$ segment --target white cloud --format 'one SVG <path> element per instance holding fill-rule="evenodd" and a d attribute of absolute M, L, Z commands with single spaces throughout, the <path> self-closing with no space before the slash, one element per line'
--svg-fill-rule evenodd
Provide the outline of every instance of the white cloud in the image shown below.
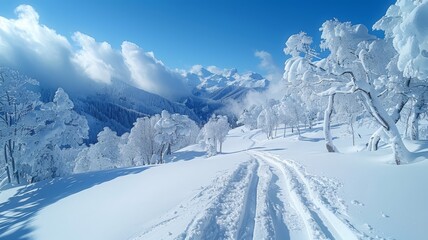
<path fill-rule="evenodd" d="M 19 5 L 15 11 L 17 19 L 8 19 L 0 16 L 0 65 L 14 68 L 38 80 L 44 85 L 55 87 L 61 86 L 69 91 L 76 90 L 80 92 L 89 89 L 87 84 L 108 84 L 115 79 L 124 81 L 142 89 L 151 92 L 170 98 L 178 96 L 177 91 L 182 95 L 187 93 L 180 75 L 166 68 L 163 63 L 155 58 L 153 52 L 145 52 L 135 44 L 128 42 L 124 42 L 121 49 L 113 49 L 108 42 L 98 42 L 92 37 L 79 32 L 74 33 L 72 38 L 74 45 L 65 37 L 59 34 L 54 30 L 40 23 L 38 14 L 30 5 Z"/>
<path fill-rule="evenodd" d="M 130 42 L 122 42 L 122 55 L 126 65 L 130 71 L 132 80 L 135 85 L 140 88 L 153 93 L 170 98 L 174 98 L 182 96 L 188 93 L 184 86 L 183 80 L 180 74 L 167 69 L 161 61 L 157 60 L 152 52 L 145 52 L 135 44 Z"/>
<path fill-rule="evenodd" d="M 76 52 L 72 58 L 74 63 L 81 68 L 88 77 L 95 81 L 98 81 L 104 83 L 111 83 L 111 79 L 114 72 L 114 68 L 108 61 L 115 57 L 114 51 L 111 47 L 107 42 L 97 43 L 94 38 L 76 31 L 72 38 L 81 48 L 81 49 Z"/>
<path fill-rule="evenodd" d="M 226 69 L 221 69 L 216 66 L 211 65 L 213 66 L 208 66 L 206 69 L 211 72 L 219 75 L 222 75 L 225 70 Z"/>
<path fill-rule="evenodd" d="M 64 74 L 68 72 L 63 72 L 61 68 L 67 68 L 70 70 L 71 65 L 68 57 L 71 53 L 72 49 L 70 44 L 66 38 L 58 34 L 53 30 L 39 23 L 39 16 L 35 10 L 30 6 L 26 5 L 21 5 L 14 10 L 18 19 L 8 19 L 0 16 L 0 53 L 0 65 L 15 68 L 33 77 L 46 79 L 47 82 L 51 84 L 55 81 L 61 81 L 59 73 Z"/>
<path fill-rule="evenodd" d="M 265 71 L 266 73 L 265 77 L 269 80 L 273 82 L 276 82 L 281 80 L 282 79 L 282 75 L 281 71 L 275 63 L 270 53 L 265 51 L 255 51 L 255 56 L 260 59 L 259 68 Z"/>
<path fill-rule="evenodd" d="M 280 99 L 284 96 L 283 94 L 285 86 L 282 80 L 282 72 L 275 63 L 270 53 L 265 51 L 256 51 L 255 56 L 260 59 L 259 68 L 266 72 L 265 77 L 271 81 L 267 91 L 261 92 L 256 92 L 256 91 L 249 93 L 244 101 L 244 106 L 248 107 L 254 104 L 261 105 L 265 103 L 266 99 Z"/>

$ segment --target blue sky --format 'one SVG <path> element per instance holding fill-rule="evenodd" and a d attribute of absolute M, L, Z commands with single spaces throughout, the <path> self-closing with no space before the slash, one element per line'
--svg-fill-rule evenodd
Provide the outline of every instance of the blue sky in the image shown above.
<path fill-rule="evenodd" d="M 297 0 L 251 0 L 247 1 L 225 0 L 214 1 L 198 0 L 175 1 L 157 0 L 138 1 L 134 0 L 109 1 L 91 0 L 58 1 L 54 0 L 27 1 L 13 0 L 0 0 L 0 15 L 9 18 L 15 18 L 14 9 L 20 4 L 30 4 L 39 14 L 41 23 L 55 30 L 60 34 L 69 38 L 77 31 L 90 35 L 98 41 L 107 41 L 116 49 L 125 40 L 136 43 L 145 51 L 153 51 L 157 57 L 169 67 L 189 69 L 193 64 L 214 65 L 223 68 L 235 67 L 242 71 L 263 71 L 258 69 L 259 59 L 254 56 L 255 51 L 262 50 L 271 53 L 277 65 L 282 68 L 285 57 L 282 51 L 286 39 L 292 34 L 302 31 L 307 32 L 317 40 L 319 36 L 318 29 L 324 21 L 335 17 L 342 21 L 351 21 L 355 23 L 363 23 L 369 27 L 384 14 L 389 5 L 394 4 L 393 0 Z"/>

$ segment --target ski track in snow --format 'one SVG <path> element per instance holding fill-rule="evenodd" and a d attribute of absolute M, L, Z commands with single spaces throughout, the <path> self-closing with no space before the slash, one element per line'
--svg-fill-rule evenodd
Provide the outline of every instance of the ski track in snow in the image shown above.
<path fill-rule="evenodd" d="M 338 200 L 337 196 L 333 198 L 327 196 L 334 193 L 334 185 L 325 184 L 321 185 L 320 183 L 325 183 L 325 179 L 315 176 L 310 176 L 306 174 L 304 168 L 293 161 L 289 160 L 282 160 L 275 156 L 266 152 L 250 151 L 250 154 L 269 165 L 282 174 L 282 178 L 284 179 L 282 187 L 286 191 L 289 201 L 303 222 L 303 228 L 306 233 L 306 239 L 357 239 L 367 237 L 356 229 L 350 222 L 340 215 L 345 209 L 344 205 L 334 206 L 329 204 L 334 202 L 334 198 Z M 318 195 L 317 190 L 324 192 L 324 196 Z"/>
<path fill-rule="evenodd" d="M 243 137 L 253 143 L 246 152 L 250 157 L 231 172 L 223 172 L 209 185 L 198 190 L 194 196 L 184 201 L 161 218 L 154 221 L 145 228 L 144 232 L 131 239 L 296 239 L 374 239 L 353 226 L 347 218 L 345 203 L 337 196 L 337 189 L 341 186 L 337 181 L 325 177 L 308 174 L 303 166 L 291 160 L 282 159 L 268 152 L 251 150 L 254 145 L 253 135 Z"/>
<path fill-rule="evenodd" d="M 233 175 L 228 183 L 212 203 L 210 207 L 200 216 L 196 217 L 187 228 L 185 232 L 178 238 L 185 239 L 247 239 L 252 237 L 252 228 L 254 216 L 255 195 L 254 188 L 257 184 L 258 178 L 253 174 L 254 170 L 257 166 L 257 162 L 253 161 L 248 164 L 243 164 Z"/>
<path fill-rule="evenodd" d="M 258 165 L 257 161 L 248 161 L 241 164 L 232 174 L 222 173 L 219 177 L 215 179 L 211 185 L 201 190 L 195 196 L 181 204 L 161 219 L 155 224 L 148 228 L 148 230 L 135 239 L 222 239 L 251 239 L 254 220 L 256 197 L 256 189 L 258 178 L 254 173 Z M 170 225 L 181 225 L 181 232 L 175 232 L 168 230 Z"/>

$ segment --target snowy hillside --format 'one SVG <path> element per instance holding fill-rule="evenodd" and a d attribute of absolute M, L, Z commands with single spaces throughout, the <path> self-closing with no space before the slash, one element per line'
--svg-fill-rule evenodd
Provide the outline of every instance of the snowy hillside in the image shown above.
<path fill-rule="evenodd" d="M 77 112 L 84 115 L 88 120 L 90 128 L 90 141 L 94 142 L 97 134 L 106 126 L 121 134 L 130 130 L 137 118 L 159 114 L 162 110 L 166 110 L 172 113 L 177 113 L 187 115 L 199 124 L 206 122 L 209 117 L 216 111 L 225 107 L 224 99 L 242 100 L 250 90 L 264 91 L 269 85 L 269 81 L 265 79 L 260 75 L 255 73 L 248 73 L 240 76 L 236 71 L 231 69 L 229 73 L 223 72 L 224 76 L 210 72 L 203 68 L 207 75 L 197 75 L 189 72 L 188 79 L 198 76 L 198 86 L 188 86 L 193 88 L 193 94 L 176 100 L 171 100 L 135 87 L 119 80 L 112 81 L 109 85 L 98 86 L 94 92 L 90 94 L 80 94 L 73 92 L 70 93 L 71 97 L 75 103 L 75 108 Z M 45 101 L 51 101 L 56 89 L 50 90 L 42 89 L 42 99 Z M 41 84 L 43 89 L 43 81 Z"/>
<path fill-rule="evenodd" d="M 202 1 L 198 4 L 172 0 L 170 4 L 143 1 L 109 4 L 71 1 L 64 9 L 40 1 L 35 8 L 24 3 L 16 7 L 13 16 L 8 2 L 0 11 L 0 240 L 123 240 L 191 239 L 196 240 L 298 239 L 427 240 L 428 228 L 428 0 L 397 0 L 386 9 L 388 3 L 375 1 L 351 4 L 337 0 L 328 6 L 322 1 L 307 4 L 289 1 L 253 2 Z M 126 40 L 126 33 L 139 34 L 132 37 L 139 44 Z M 98 39 L 77 30 L 83 26 L 84 32 L 92 30 Z M 267 17 L 247 17 L 260 12 L 269 13 Z M 236 66 L 246 71 L 241 73 L 223 66 Z M 48 26 L 53 20 L 58 30 Z"/>
<path fill-rule="evenodd" d="M 79 174 L 6 190 L 0 192 L 0 239 L 239 239 L 424 239 L 428 217 L 427 160 L 408 165 L 396 166 L 389 148 L 383 148 L 376 152 L 358 152 L 358 144 L 367 142 L 367 128 L 356 130 L 363 137 L 357 141 L 357 147 L 350 148 L 350 137 L 344 127 L 335 127 L 333 131 L 339 138 L 335 140 L 337 146 L 345 153 L 325 153 L 322 131 L 317 126 L 310 130 L 303 131 L 300 139 L 289 131 L 285 139 L 281 136 L 269 141 L 260 130 L 249 131 L 244 128 L 237 128 L 230 132 L 224 145 L 224 153 L 210 158 L 196 145 L 185 148 L 173 154 L 168 164 Z M 428 154 L 417 150 L 426 148 L 426 142 L 422 141 L 417 144 L 406 144 L 421 156 Z"/>
<path fill-rule="evenodd" d="M 177 113 L 187 115 L 196 122 L 200 123 L 201 119 L 193 111 L 183 104 L 169 100 L 158 95 L 150 93 L 140 89 L 131 86 L 119 81 L 114 81 L 111 85 L 107 85 L 95 94 L 82 98 L 78 98 L 76 102 L 76 110 L 81 113 L 84 113 L 90 123 L 90 138 L 95 139 L 97 133 L 101 131 L 103 127 L 107 126 L 121 134 L 130 130 L 137 118 L 159 114 L 163 109 L 173 113 Z"/>

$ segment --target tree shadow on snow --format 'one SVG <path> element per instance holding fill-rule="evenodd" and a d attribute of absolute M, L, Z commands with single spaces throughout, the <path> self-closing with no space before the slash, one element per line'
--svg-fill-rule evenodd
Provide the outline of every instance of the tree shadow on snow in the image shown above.
<path fill-rule="evenodd" d="M 191 160 L 195 158 L 204 156 L 207 153 L 203 151 L 181 151 L 179 152 L 175 152 L 172 154 L 170 162 L 174 162 L 183 160 L 186 161 Z"/>
<path fill-rule="evenodd" d="M 285 148 L 270 148 L 262 150 L 263 151 L 269 152 L 272 151 L 283 151 L 287 149 Z"/>
<path fill-rule="evenodd" d="M 428 151 L 420 151 L 411 153 L 412 154 L 413 162 L 414 163 L 428 160 Z"/>
<path fill-rule="evenodd" d="M 265 147 L 252 147 L 250 148 L 236 151 L 226 152 L 218 153 L 221 154 L 225 155 L 238 153 L 242 152 L 246 152 L 250 150 L 258 150 L 265 149 Z"/>
<path fill-rule="evenodd" d="M 20 188 L 14 196 L 10 197 L 7 201 L 0 204 L 0 235 L 3 234 L 0 239 L 27 240 L 31 239 L 30 234 L 36 229 L 31 228 L 31 223 L 40 210 L 64 198 L 89 188 L 112 180 L 116 178 L 130 174 L 136 174 L 145 170 L 150 167 L 140 167 L 136 168 L 119 169 L 72 175 L 67 177 L 59 178 L 48 181 L 43 181 Z"/>
<path fill-rule="evenodd" d="M 301 136 L 300 136 L 299 140 L 303 141 L 316 142 L 324 141 L 326 139 L 322 138 L 312 138 Z M 338 137 L 333 137 L 333 140 L 337 138 Z"/>
<path fill-rule="evenodd" d="M 413 140 L 413 142 L 417 143 L 417 148 L 413 151 L 416 152 L 420 152 L 422 150 L 427 150 L 428 148 L 428 140 Z"/>

